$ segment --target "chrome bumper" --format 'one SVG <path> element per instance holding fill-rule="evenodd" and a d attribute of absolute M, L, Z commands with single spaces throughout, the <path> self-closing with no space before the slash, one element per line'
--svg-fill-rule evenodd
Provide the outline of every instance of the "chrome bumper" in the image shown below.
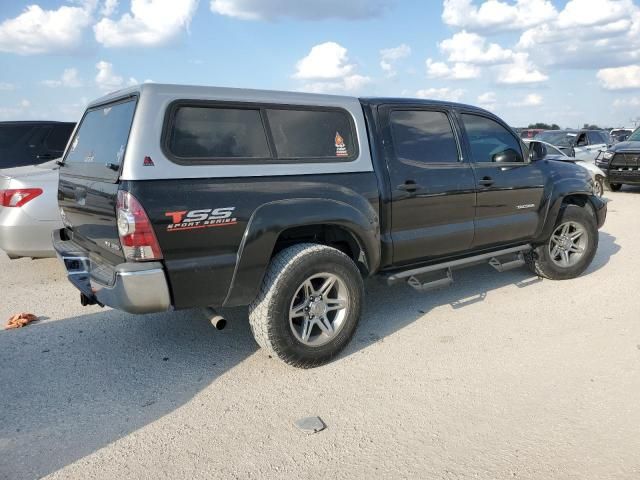
<path fill-rule="evenodd" d="M 63 263 L 67 271 L 69 281 L 85 296 L 85 303 L 94 303 L 131 313 L 138 314 L 166 311 L 171 308 L 171 299 L 167 282 L 163 267 L 160 262 L 130 263 L 123 263 L 115 266 L 97 265 L 90 257 L 88 253 L 71 240 L 61 240 L 60 229 L 53 232 L 53 244 L 58 257 Z"/>

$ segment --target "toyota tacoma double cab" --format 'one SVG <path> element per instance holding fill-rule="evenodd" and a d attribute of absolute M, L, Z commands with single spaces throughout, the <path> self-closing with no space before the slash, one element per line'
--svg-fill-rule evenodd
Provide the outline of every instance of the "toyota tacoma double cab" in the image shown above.
<path fill-rule="evenodd" d="M 534 158 L 513 130 L 493 114 L 473 106 L 425 100 L 351 97 L 224 88 L 147 84 L 112 93 L 90 104 L 77 127 L 61 163 L 58 198 L 65 227 L 54 232 L 53 244 L 84 304 L 100 304 L 136 314 L 202 307 L 211 310 L 248 305 L 250 326 L 258 344 L 274 356 L 297 367 L 313 367 L 331 360 L 346 346 L 353 335 L 365 302 L 364 277 L 378 276 L 388 283 L 403 282 L 421 291 L 450 285 L 454 269 L 485 261 L 500 271 L 526 265 L 542 277 L 561 280 L 578 276 L 590 265 L 598 245 L 598 230 L 606 219 L 606 203 L 595 195 L 589 172 L 570 163 Z"/>

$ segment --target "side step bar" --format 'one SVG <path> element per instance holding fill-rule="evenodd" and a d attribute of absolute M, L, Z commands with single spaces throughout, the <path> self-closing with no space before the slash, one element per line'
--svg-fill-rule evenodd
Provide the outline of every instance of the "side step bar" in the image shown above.
<path fill-rule="evenodd" d="M 392 284 L 402 281 L 407 281 L 409 285 L 418 290 L 423 291 L 446 287 L 453 283 L 452 273 L 452 269 L 468 266 L 486 261 L 497 270 L 501 272 L 520 267 L 525 264 L 523 253 L 530 251 L 533 247 L 529 244 L 501 250 L 452 261 L 422 267 L 399 272 L 387 276 L 387 283 Z M 446 277 L 428 282 L 421 283 L 417 276 L 440 271 L 446 272 Z M 515 258 L 506 262 L 502 262 L 500 258 L 508 255 L 515 255 Z"/>

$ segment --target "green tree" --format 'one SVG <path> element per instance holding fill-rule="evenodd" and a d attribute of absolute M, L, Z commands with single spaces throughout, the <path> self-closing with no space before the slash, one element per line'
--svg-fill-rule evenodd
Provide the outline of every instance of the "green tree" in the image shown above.
<path fill-rule="evenodd" d="M 533 129 L 556 130 L 560 130 L 560 129 L 559 125 L 555 124 L 555 123 L 551 125 L 544 123 L 540 122 L 533 124 L 531 124 L 526 128 Z"/>

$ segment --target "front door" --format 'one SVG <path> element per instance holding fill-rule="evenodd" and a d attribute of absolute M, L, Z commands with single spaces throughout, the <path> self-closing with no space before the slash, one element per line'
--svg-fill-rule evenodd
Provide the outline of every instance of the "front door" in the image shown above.
<path fill-rule="evenodd" d="M 474 234 L 475 195 L 475 184 L 474 175 L 470 165 L 462 160 L 461 148 L 451 115 L 446 109 L 435 109 L 402 105 L 381 107 L 381 118 L 384 130 L 385 151 L 391 185 L 391 230 L 394 263 L 398 265 L 413 263 L 466 250 L 471 246 Z"/>
<path fill-rule="evenodd" d="M 524 155 L 521 143 L 511 131 L 493 118 L 476 113 L 461 112 L 460 118 L 467 137 L 466 147 L 474 169 L 477 182 L 477 200 L 475 230 L 473 247 L 478 248 L 529 240 L 534 237 L 544 217 L 544 176 L 538 163 L 529 161 Z"/>

